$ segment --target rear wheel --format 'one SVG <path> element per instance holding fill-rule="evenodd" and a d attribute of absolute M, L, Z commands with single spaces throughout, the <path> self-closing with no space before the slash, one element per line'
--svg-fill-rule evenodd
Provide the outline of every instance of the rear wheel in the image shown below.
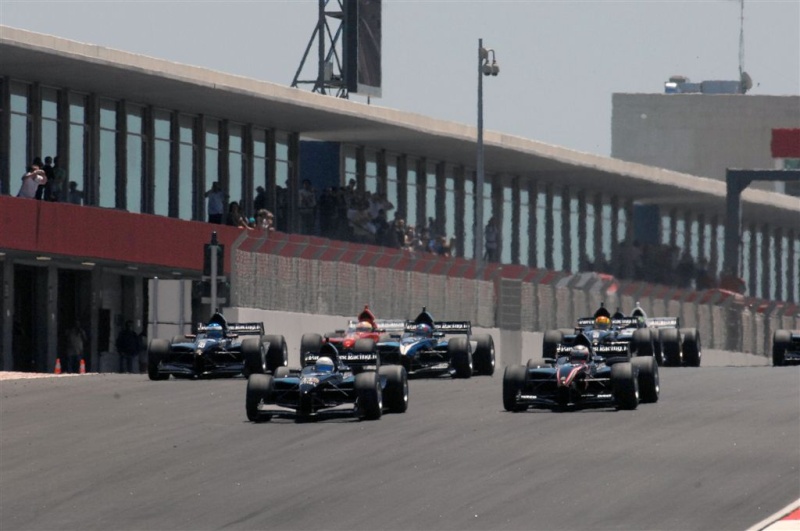
<path fill-rule="evenodd" d="M 255 422 L 267 421 L 271 419 L 271 414 L 261 412 L 258 407 L 263 403 L 267 403 L 272 399 L 273 385 L 273 380 L 272 376 L 264 374 L 252 374 L 248 379 L 246 394 L 246 412 L 248 420 Z"/>
<path fill-rule="evenodd" d="M 640 399 L 642 403 L 654 403 L 658 401 L 660 393 L 660 381 L 659 377 L 658 366 L 653 357 L 649 356 L 644 357 L 636 357 L 631 360 L 632 365 L 635 371 L 638 371 L 638 383 Z"/>
<path fill-rule="evenodd" d="M 288 348 L 284 336 L 280 335 L 268 335 L 264 337 L 263 341 L 268 344 L 266 355 L 266 370 L 273 373 L 279 367 L 286 366 L 288 363 Z"/>
<path fill-rule="evenodd" d="M 303 367 L 306 365 L 306 355 L 310 353 L 316 355 L 320 352 L 323 341 L 322 336 L 316 333 L 308 333 L 302 335 L 300 349 L 300 366 Z"/>
<path fill-rule="evenodd" d="M 665 328 L 660 330 L 659 337 L 664 358 L 664 365 L 669 366 L 681 366 L 682 362 L 681 357 L 681 345 L 680 341 L 679 330 L 674 328 Z"/>
<path fill-rule="evenodd" d="M 242 354 L 244 358 L 244 375 L 248 377 L 253 374 L 265 374 L 267 369 L 263 344 L 261 342 L 260 338 L 252 337 L 243 339 L 241 346 Z"/>
<path fill-rule="evenodd" d="M 654 354 L 653 340 L 649 329 L 642 328 L 634 331 L 632 338 L 633 348 L 635 352 L 635 356 L 653 356 Z"/>
<path fill-rule="evenodd" d="M 185 335 L 177 335 L 172 337 L 171 344 L 181 343 L 185 343 L 190 340 L 188 340 Z"/>
<path fill-rule="evenodd" d="M 148 375 L 150 380 L 157 381 L 169 379 L 169 374 L 160 374 L 159 367 L 162 361 L 169 353 L 170 345 L 166 340 L 158 339 L 154 339 L 150 341 L 148 348 Z"/>
<path fill-rule="evenodd" d="M 284 378 L 290 375 L 290 368 L 285 366 L 281 366 L 283 367 L 277 367 L 274 372 L 273 374 L 273 378 L 275 379 L 280 378 Z"/>
<path fill-rule="evenodd" d="M 633 410 L 637 408 L 639 403 L 638 382 L 637 378 L 635 377 L 633 365 L 629 362 L 615 363 L 611 368 L 611 382 L 613 394 L 615 402 L 619 409 L 628 410 Z"/>
<path fill-rule="evenodd" d="M 447 347 L 448 354 L 451 365 L 455 372 L 454 376 L 457 378 L 471 378 L 473 370 L 473 361 L 468 338 L 464 337 L 454 337 L 449 340 Z"/>
<path fill-rule="evenodd" d="M 549 330 L 544 333 L 542 355 L 545 358 L 557 358 L 557 345 L 563 342 L 563 333 L 559 330 Z"/>
<path fill-rule="evenodd" d="M 648 328 L 650 334 L 651 340 L 653 347 L 653 354 L 656 359 L 657 364 L 661 366 L 665 365 L 665 362 L 661 345 L 659 337 L 659 330 L 655 328 Z"/>
<path fill-rule="evenodd" d="M 682 348 L 683 356 L 683 360 L 686 365 L 690 367 L 699 367 L 701 363 L 701 354 L 702 356 L 700 337 L 698 330 L 695 328 L 690 328 L 682 330 L 683 336 Z"/>
<path fill-rule="evenodd" d="M 357 397 L 357 406 L 360 418 L 367 420 L 379 420 L 382 414 L 383 404 L 382 392 L 378 373 L 373 371 L 369 371 L 356 374 L 354 383 Z"/>
<path fill-rule="evenodd" d="M 773 336 L 773 341 L 772 354 L 773 366 L 783 366 L 785 363 L 785 353 L 791 346 L 791 331 L 787 330 L 777 330 Z"/>
<path fill-rule="evenodd" d="M 406 370 L 402 366 L 396 365 L 387 365 L 379 368 L 379 375 L 385 379 L 385 386 L 383 391 L 384 397 L 384 401 L 387 411 L 394 413 L 404 413 L 408 407 L 408 380 Z"/>
<path fill-rule="evenodd" d="M 527 407 L 518 403 L 518 395 L 524 390 L 527 373 L 526 367 L 522 365 L 512 365 L 505 368 L 503 379 L 503 403 L 504 407 L 507 411 L 514 412 L 525 411 Z"/>
<path fill-rule="evenodd" d="M 483 334 L 479 335 L 475 335 L 476 347 L 473 356 L 473 362 L 476 373 L 490 376 L 494 374 L 496 363 L 496 358 L 493 337 L 489 334 Z"/>

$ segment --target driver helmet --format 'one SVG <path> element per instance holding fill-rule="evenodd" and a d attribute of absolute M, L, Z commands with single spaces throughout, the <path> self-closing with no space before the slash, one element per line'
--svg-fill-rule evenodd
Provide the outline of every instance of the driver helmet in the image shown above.
<path fill-rule="evenodd" d="M 601 315 L 596 318 L 595 323 L 596 328 L 603 330 L 607 330 L 610 326 L 610 321 L 609 317 Z"/>
<path fill-rule="evenodd" d="M 374 328 L 372 324 L 368 321 L 362 321 L 357 324 L 356 328 L 356 332 L 373 332 Z"/>
<path fill-rule="evenodd" d="M 571 363 L 583 363 L 588 362 L 590 355 L 590 351 L 586 346 L 582 345 L 575 345 L 570 351 L 569 358 Z"/>
<path fill-rule="evenodd" d="M 425 323 L 421 323 L 416 326 L 415 332 L 417 336 L 426 337 L 430 337 L 432 334 L 432 327 Z"/>
<path fill-rule="evenodd" d="M 220 339 L 224 337 L 223 329 L 221 325 L 217 323 L 212 323 L 207 326 L 206 333 L 207 337 L 211 338 Z"/>
<path fill-rule="evenodd" d="M 334 372 L 334 363 L 332 359 L 324 356 L 317 359 L 316 364 L 316 370 L 319 372 Z"/>

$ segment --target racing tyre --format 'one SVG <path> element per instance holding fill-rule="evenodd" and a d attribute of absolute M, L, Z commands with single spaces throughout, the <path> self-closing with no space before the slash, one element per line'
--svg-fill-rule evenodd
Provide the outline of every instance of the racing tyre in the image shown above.
<path fill-rule="evenodd" d="M 680 341 L 679 330 L 674 328 L 666 328 L 660 329 L 659 336 L 665 366 L 681 366 L 681 345 Z"/>
<path fill-rule="evenodd" d="M 171 344 L 181 343 L 185 343 L 190 340 L 188 340 L 185 335 L 175 335 L 171 340 Z"/>
<path fill-rule="evenodd" d="M 660 393 L 660 385 L 658 365 L 653 357 L 649 356 L 644 356 L 640 357 L 636 357 L 631 360 L 632 365 L 635 371 L 638 371 L 638 382 L 640 401 L 643 403 L 654 403 L 658 401 Z"/>
<path fill-rule="evenodd" d="M 148 375 L 150 380 L 155 381 L 165 380 L 169 378 L 169 374 L 161 374 L 159 371 L 159 366 L 162 361 L 169 353 L 170 349 L 170 345 L 166 340 L 160 339 L 152 339 L 148 346 Z"/>
<path fill-rule="evenodd" d="M 266 353 L 266 370 L 273 373 L 279 367 L 288 366 L 288 348 L 284 336 L 280 335 L 266 335 L 263 340 L 264 342 L 269 344 Z"/>
<path fill-rule="evenodd" d="M 659 330 L 655 328 L 648 328 L 653 346 L 653 354 L 656 359 L 657 365 L 663 366 L 665 363 L 659 337 Z"/>
<path fill-rule="evenodd" d="M 288 376 L 289 376 L 291 371 L 289 367 L 285 366 L 281 366 L 276 368 L 273 374 L 273 378 L 275 379 L 280 378 L 284 378 Z"/>
<path fill-rule="evenodd" d="M 791 338 L 791 330 L 776 330 L 773 336 L 772 356 L 773 366 L 783 366 L 785 363 L 785 353 L 791 346 L 792 339 Z"/>
<path fill-rule="evenodd" d="M 473 357 L 470 351 L 470 344 L 467 337 L 455 337 L 448 340 L 447 350 L 451 365 L 455 371 L 454 378 L 471 378 L 473 370 Z"/>
<path fill-rule="evenodd" d="M 253 374 L 265 374 L 267 370 L 266 359 L 264 351 L 264 347 L 259 338 L 253 337 L 249 337 L 242 340 L 241 348 L 244 359 L 244 376 L 248 377 Z"/>
<path fill-rule="evenodd" d="M 482 334 L 480 335 L 475 335 L 476 347 L 473 356 L 474 369 L 478 374 L 491 376 L 495 373 L 496 359 L 493 337 L 489 334 Z"/>
<path fill-rule="evenodd" d="M 253 374 L 249 376 L 246 391 L 246 412 L 248 420 L 255 422 L 269 421 L 272 418 L 270 414 L 259 411 L 259 405 L 262 403 L 267 403 L 271 400 L 273 391 L 273 380 L 272 376 L 264 374 Z"/>
<path fill-rule="evenodd" d="M 619 409 L 628 410 L 633 410 L 638 407 L 639 399 L 638 379 L 636 377 L 634 368 L 631 362 L 624 362 L 615 364 L 611 368 L 611 380 L 612 390 L 615 402 Z"/>
<path fill-rule="evenodd" d="M 563 341 L 563 333 L 559 330 L 549 330 L 544 333 L 543 344 L 542 357 L 547 358 L 555 358 L 557 357 L 556 353 L 558 344 Z"/>
<path fill-rule="evenodd" d="M 683 360 L 686 366 L 693 367 L 699 367 L 701 363 L 701 345 L 699 331 L 695 328 L 681 329 L 683 340 L 682 344 Z"/>
<path fill-rule="evenodd" d="M 527 369 L 545 368 L 549 368 L 553 366 L 553 364 L 548 362 L 542 358 L 532 358 L 527 361 L 526 366 Z"/>
<path fill-rule="evenodd" d="M 302 335 L 300 349 L 300 363 L 301 367 L 306 367 L 306 354 L 310 353 L 317 354 L 320 352 L 323 341 L 322 336 L 316 333 L 308 333 Z"/>
<path fill-rule="evenodd" d="M 409 390 L 407 373 L 404 367 L 397 365 L 387 365 L 379 368 L 379 375 L 385 379 L 385 386 L 383 391 L 384 397 L 384 403 L 388 412 L 395 413 L 405 413 L 408 407 L 408 402 Z"/>
<path fill-rule="evenodd" d="M 524 390 L 527 374 L 527 368 L 522 365 L 512 365 L 505 368 L 503 379 L 503 405 L 506 410 L 510 412 L 526 411 L 527 407 L 518 403 L 518 395 Z"/>
<path fill-rule="evenodd" d="M 354 384 L 357 397 L 357 405 L 359 417 L 366 420 L 377 420 L 381 417 L 383 406 L 383 400 L 380 379 L 377 372 L 371 371 L 356 374 Z"/>
<path fill-rule="evenodd" d="M 650 329 L 642 328 L 634 331 L 632 338 L 632 345 L 635 352 L 635 356 L 654 356 L 654 349 L 653 340 Z"/>

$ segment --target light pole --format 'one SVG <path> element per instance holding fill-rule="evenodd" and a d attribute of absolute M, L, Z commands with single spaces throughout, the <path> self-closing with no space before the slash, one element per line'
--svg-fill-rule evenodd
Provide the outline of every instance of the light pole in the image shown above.
<path fill-rule="evenodd" d="M 497 76 L 499 72 L 499 67 L 496 62 L 494 50 L 483 48 L 482 39 L 479 39 L 478 54 L 478 84 L 477 159 L 476 164 L 477 168 L 475 198 L 475 257 L 478 269 L 482 269 L 483 263 L 484 244 L 483 207 L 484 167 L 483 124 L 483 76 Z M 491 53 L 491 63 L 488 61 Z"/>

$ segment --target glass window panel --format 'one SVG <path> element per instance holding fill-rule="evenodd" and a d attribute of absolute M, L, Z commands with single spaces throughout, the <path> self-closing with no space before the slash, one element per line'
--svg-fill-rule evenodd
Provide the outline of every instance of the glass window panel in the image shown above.
<path fill-rule="evenodd" d="M 243 151 L 242 130 L 242 126 L 238 124 L 229 124 L 228 129 L 229 133 L 228 146 L 229 151 L 232 152 L 240 153 Z"/>
<path fill-rule="evenodd" d="M 373 193 L 377 192 L 378 187 L 377 170 L 378 168 L 376 160 L 376 154 L 368 150 L 365 154 L 365 189 Z"/>
<path fill-rule="evenodd" d="M 213 182 L 219 181 L 219 169 L 218 171 L 219 154 L 218 150 L 210 148 L 205 149 L 205 180 L 207 189 L 210 189 Z M 227 190 L 224 190 L 227 194 Z"/>
<path fill-rule="evenodd" d="M 117 123 L 116 119 L 117 115 L 116 108 L 113 103 L 104 101 L 101 104 L 99 115 L 100 126 L 102 129 L 117 130 Z"/>
<path fill-rule="evenodd" d="M 455 232 L 455 181 L 451 175 L 445 178 L 445 212 L 444 235 L 448 237 L 448 239 L 454 236 Z"/>
<path fill-rule="evenodd" d="M 661 230 L 661 238 L 660 243 L 663 245 L 670 245 L 670 235 L 671 217 L 667 214 L 661 214 L 661 222 L 660 226 Z"/>
<path fill-rule="evenodd" d="M 10 145 L 9 160 L 11 193 L 16 194 L 21 184 L 21 178 L 27 171 L 30 162 L 27 151 L 28 139 L 28 118 L 24 115 L 12 114 L 10 117 Z"/>
<path fill-rule="evenodd" d="M 475 185 L 473 179 L 471 171 L 465 171 L 465 176 L 469 176 L 464 181 L 464 249 L 464 257 L 470 259 L 475 257 L 474 249 L 475 245 L 475 196 L 474 189 Z"/>
<path fill-rule="evenodd" d="M 188 220 L 192 219 L 192 203 L 193 205 L 192 197 L 194 168 L 195 164 L 194 147 L 190 145 L 182 144 L 179 149 L 179 180 L 178 211 L 178 218 Z"/>
<path fill-rule="evenodd" d="M 753 264 L 755 271 L 755 277 L 757 280 L 756 285 L 751 288 L 751 293 L 756 297 L 763 298 L 764 296 L 760 280 L 764 274 L 764 263 L 763 263 L 761 250 L 763 245 L 763 234 L 761 230 L 756 230 L 755 235 L 755 243 L 756 247 L 755 258 L 755 264 Z"/>
<path fill-rule="evenodd" d="M 579 229 L 579 222 L 580 224 L 578 202 L 577 198 L 571 196 L 569 200 L 570 232 L 569 236 L 570 254 L 570 263 L 566 265 L 566 269 L 570 271 L 580 271 L 579 263 L 582 251 L 584 250 L 580 248 Z"/>
<path fill-rule="evenodd" d="M 426 224 L 434 231 L 439 230 L 439 224 L 445 221 L 440 217 L 441 213 L 437 212 L 436 205 L 436 165 L 432 163 L 427 163 L 424 179 L 426 189 L 425 200 L 426 218 L 427 216 Z"/>
<path fill-rule="evenodd" d="M 205 125 L 206 129 L 205 133 L 205 143 L 207 149 L 219 149 L 219 123 L 215 120 L 207 119 Z"/>
<path fill-rule="evenodd" d="M 181 143 L 194 144 L 194 118 L 190 116 L 185 115 L 181 115 L 179 118 L 180 141 Z"/>
<path fill-rule="evenodd" d="M 724 255 L 724 224 L 717 224 L 716 229 L 716 236 L 715 240 L 717 248 L 717 255 L 718 259 L 716 264 L 714 264 L 717 275 L 721 273 L 723 269 Z"/>
<path fill-rule="evenodd" d="M 416 173 L 414 170 L 408 172 L 407 187 L 406 196 L 407 194 L 407 226 L 413 226 L 416 231 L 417 218 Z"/>
<path fill-rule="evenodd" d="M 520 264 L 524 265 L 528 265 L 530 245 L 529 220 L 530 213 L 529 194 L 528 189 L 522 189 L 520 192 L 520 226 L 518 231 L 519 235 L 519 254 Z"/>
<path fill-rule="evenodd" d="M 17 82 L 11 82 L 10 87 L 10 109 L 12 113 L 28 114 L 29 110 L 29 85 Z"/>
<path fill-rule="evenodd" d="M 100 167 L 99 184 L 99 206 L 103 207 L 112 208 L 116 206 L 116 141 L 117 135 L 116 131 L 101 130 L 100 135 L 100 142 L 99 163 Z"/>
<path fill-rule="evenodd" d="M 772 300 L 776 299 L 776 294 L 777 272 L 775 257 L 776 257 L 776 240 L 773 234 L 771 233 L 766 237 L 766 243 L 768 247 L 769 264 L 765 264 L 766 268 L 769 273 L 769 292 L 763 294 L 765 298 Z"/>
<path fill-rule="evenodd" d="M 141 192 L 143 177 L 143 144 L 142 137 L 138 135 L 128 135 L 127 140 L 127 173 L 126 204 L 125 208 L 130 212 L 141 213 L 142 196 Z"/>
<path fill-rule="evenodd" d="M 142 134 L 143 130 L 143 120 L 142 115 L 143 111 L 140 107 L 130 106 L 128 107 L 126 117 L 128 134 Z"/>
<path fill-rule="evenodd" d="M 252 205 L 245 204 L 242 200 L 243 198 L 243 174 L 244 166 L 242 152 L 242 127 L 238 124 L 229 124 L 228 129 L 228 139 L 229 155 L 228 160 L 229 182 L 229 188 L 228 193 L 231 201 L 235 201 L 239 203 L 243 213 L 250 216 Z"/>
<path fill-rule="evenodd" d="M 690 244 L 689 247 L 690 253 L 693 259 L 697 261 L 699 257 L 699 233 L 700 229 L 699 224 L 696 219 L 692 219 L 689 225 Z"/>
<path fill-rule="evenodd" d="M 155 141 L 154 149 L 155 163 L 154 189 L 153 204 L 155 214 L 166 216 L 169 215 L 169 196 L 170 142 L 160 139 Z"/>
<path fill-rule="evenodd" d="M 253 147 L 253 152 L 255 157 L 263 158 L 267 158 L 267 135 L 265 130 L 263 129 L 254 128 L 252 133 L 254 146 Z"/>
<path fill-rule="evenodd" d="M 586 247 L 584 250 L 585 254 L 584 255 L 588 262 L 592 264 L 595 262 L 595 225 L 597 222 L 595 207 L 594 203 L 591 201 L 586 201 L 586 217 L 585 221 L 586 229 Z"/>
<path fill-rule="evenodd" d="M 164 111 L 156 111 L 154 118 L 154 133 L 156 139 L 170 140 L 171 136 L 171 121 L 169 113 Z"/>
<path fill-rule="evenodd" d="M 387 156 L 387 200 L 397 207 L 398 205 L 398 188 L 397 175 L 396 158 L 393 156 Z"/>
<path fill-rule="evenodd" d="M 42 88 L 42 103 L 41 101 L 42 108 L 41 110 L 43 118 L 55 120 L 58 118 L 58 107 L 57 103 L 58 97 L 58 93 L 56 89 L 48 88 Z"/>
<path fill-rule="evenodd" d="M 500 241 L 501 245 L 501 252 L 500 259 L 502 263 L 511 263 L 511 245 L 514 231 L 512 224 L 513 203 L 512 198 L 512 189 L 508 186 L 503 186 L 503 217 L 501 221 L 501 237 Z"/>
<path fill-rule="evenodd" d="M 71 93 L 69 97 L 69 119 L 71 123 L 85 124 L 85 116 L 86 96 L 79 94 Z"/>
<path fill-rule="evenodd" d="M 750 270 L 751 266 L 750 261 L 751 232 L 749 229 L 743 228 L 742 232 L 741 263 L 740 277 L 744 279 L 746 284 L 747 292 L 751 296 L 754 292 L 754 286 L 751 286 L 749 281 L 750 277 Z"/>
<path fill-rule="evenodd" d="M 552 223 L 553 229 L 553 266 L 556 271 L 560 271 L 564 269 L 564 258 L 562 250 L 562 243 L 563 239 L 562 228 L 562 197 L 560 193 L 554 192 L 553 197 Z"/>
<path fill-rule="evenodd" d="M 611 206 L 607 201 L 603 201 L 602 208 L 602 254 L 603 254 L 602 258 L 604 262 L 608 262 L 611 258 L 613 233 L 612 232 L 612 210 Z"/>
<path fill-rule="evenodd" d="M 52 120 L 43 120 L 41 130 L 42 128 L 42 153 L 43 157 L 49 156 L 53 157 L 57 156 L 57 147 L 58 125 L 56 121 Z"/>
<path fill-rule="evenodd" d="M 536 240 L 536 262 L 535 267 L 542 268 L 546 265 L 546 228 L 546 195 L 544 191 L 537 192 L 536 203 L 537 229 Z"/>
<path fill-rule="evenodd" d="M 85 126 L 74 124 L 70 126 L 70 150 L 68 164 L 68 173 L 70 181 L 75 181 L 77 184 L 77 190 L 85 191 L 85 181 L 84 176 L 86 145 L 86 141 Z"/>

